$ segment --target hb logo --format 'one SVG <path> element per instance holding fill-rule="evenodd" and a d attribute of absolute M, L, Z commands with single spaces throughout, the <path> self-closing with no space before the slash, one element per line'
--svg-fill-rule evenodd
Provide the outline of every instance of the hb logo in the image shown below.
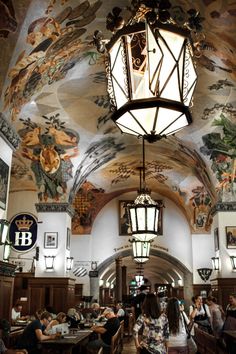
<path fill-rule="evenodd" d="M 28 214 L 22 213 L 17 215 L 11 220 L 9 234 L 9 238 L 13 248 L 19 252 L 23 252 L 28 251 L 35 245 L 37 238 L 37 222 L 35 217 L 31 214 Z"/>

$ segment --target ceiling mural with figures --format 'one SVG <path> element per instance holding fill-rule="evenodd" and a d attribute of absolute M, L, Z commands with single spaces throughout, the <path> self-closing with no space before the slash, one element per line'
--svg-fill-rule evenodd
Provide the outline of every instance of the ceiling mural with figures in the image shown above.
<path fill-rule="evenodd" d="M 13 155 L 10 192 L 15 193 L 20 190 L 31 191 L 37 195 L 39 202 L 70 202 L 76 210 L 72 230 L 74 234 L 89 234 L 97 214 L 107 202 L 128 191 L 136 191 L 139 185 L 139 168 L 142 158 L 142 142 L 138 138 L 122 134 L 111 120 L 110 103 L 106 87 L 105 55 L 98 52 L 94 44 L 94 31 L 103 31 L 104 38 L 110 38 L 117 23 L 113 8 L 120 6 L 119 24 L 131 17 L 132 7 L 137 1 L 117 0 L 63 0 L 0 0 L 1 17 L 0 22 L 0 41 L 2 48 L 0 59 L 3 64 L 0 70 L 1 78 L 0 82 L 1 98 L 0 110 L 12 124 L 21 137 L 21 146 Z M 200 12 L 196 17 L 197 25 L 203 28 L 197 49 L 196 64 L 198 78 L 192 109 L 193 123 L 175 135 L 146 146 L 146 182 L 151 190 L 172 200 L 182 211 L 186 217 L 193 233 L 210 233 L 212 220 L 210 213 L 211 207 L 218 201 L 236 202 L 236 41 L 236 3 L 228 0 L 182 0 L 178 1 L 172 0 L 169 10 L 172 16 L 180 25 L 185 22 L 190 8 Z M 109 21 L 106 29 L 106 18 L 109 13 Z"/>

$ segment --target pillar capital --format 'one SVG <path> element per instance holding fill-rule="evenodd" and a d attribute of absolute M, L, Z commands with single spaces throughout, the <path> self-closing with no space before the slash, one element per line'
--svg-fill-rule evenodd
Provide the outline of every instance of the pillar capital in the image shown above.
<path fill-rule="evenodd" d="M 118 257 L 114 260 L 116 261 L 116 265 L 120 265 L 121 267 L 122 263 L 122 257 Z"/>

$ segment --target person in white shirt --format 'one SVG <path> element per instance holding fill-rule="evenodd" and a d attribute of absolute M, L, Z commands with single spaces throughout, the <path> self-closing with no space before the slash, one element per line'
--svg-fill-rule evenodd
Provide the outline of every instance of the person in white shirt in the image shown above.
<path fill-rule="evenodd" d="M 169 337 L 167 341 L 168 349 L 168 354 L 188 354 L 187 337 L 186 327 L 189 322 L 188 318 L 184 311 L 183 307 L 177 298 L 173 297 L 168 300 L 166 311 L 166 315 L 168 319 L 169 327 Z"/>
<path fill-rule="evenodd" d="M 124 319 L 125 313 L 124 308 L 123 310 L 122 305 L 121 303 L 117 303 L 116 307 L 117 313 L 116 311 L 116 315 L 120 320 L 120 321 Z"/>
<path fill-rule="evenodd" d="M 208 305 L 203 303 L 202 297 L 199 295 L 197 295 L 192 298 L 193 303 L 194 304 L 190 306 L 189 312 L 189 316 L 190 320 L 193 320 L 195 324 L 197 324 L 200 329 L 208 333 L 212 334 L 211 321 L 211 316 L 210 311 Z"/>
<path fill-rule="evenodd" d="M 13 321 L 15 321 L 21 319 L 21 317 L 22 305 L 18 303 L 16 303 L 14 307 L 12 309 L 12 313 L 11 317 Z"/>

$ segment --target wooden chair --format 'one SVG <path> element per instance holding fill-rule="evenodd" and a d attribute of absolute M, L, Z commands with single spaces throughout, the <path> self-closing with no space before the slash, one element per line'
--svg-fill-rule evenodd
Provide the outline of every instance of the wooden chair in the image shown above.
<path fill-rule="evenodd" d="M 120 354 L 122 351 L 122 345 L 121 330 L 121 326 L 120 326 L 115 334 L 116 335 L 113 335 L 111 343 L 110 354 Z"/>
<path fill-rule="evenodd" d="M 134 322 L 134 317 L 132 313 L 130 313 L 129 316 L 128 331 L 128 336 L 131 337 L 132 337 L 134 324 L 135 320 Z"/>
<path fill-rule="evenodd" d="M 123 346 L 124 334 L 124 321 L 123 319 L 120 323 L 121 331 L 121 352 L 123 350 Z"/>

